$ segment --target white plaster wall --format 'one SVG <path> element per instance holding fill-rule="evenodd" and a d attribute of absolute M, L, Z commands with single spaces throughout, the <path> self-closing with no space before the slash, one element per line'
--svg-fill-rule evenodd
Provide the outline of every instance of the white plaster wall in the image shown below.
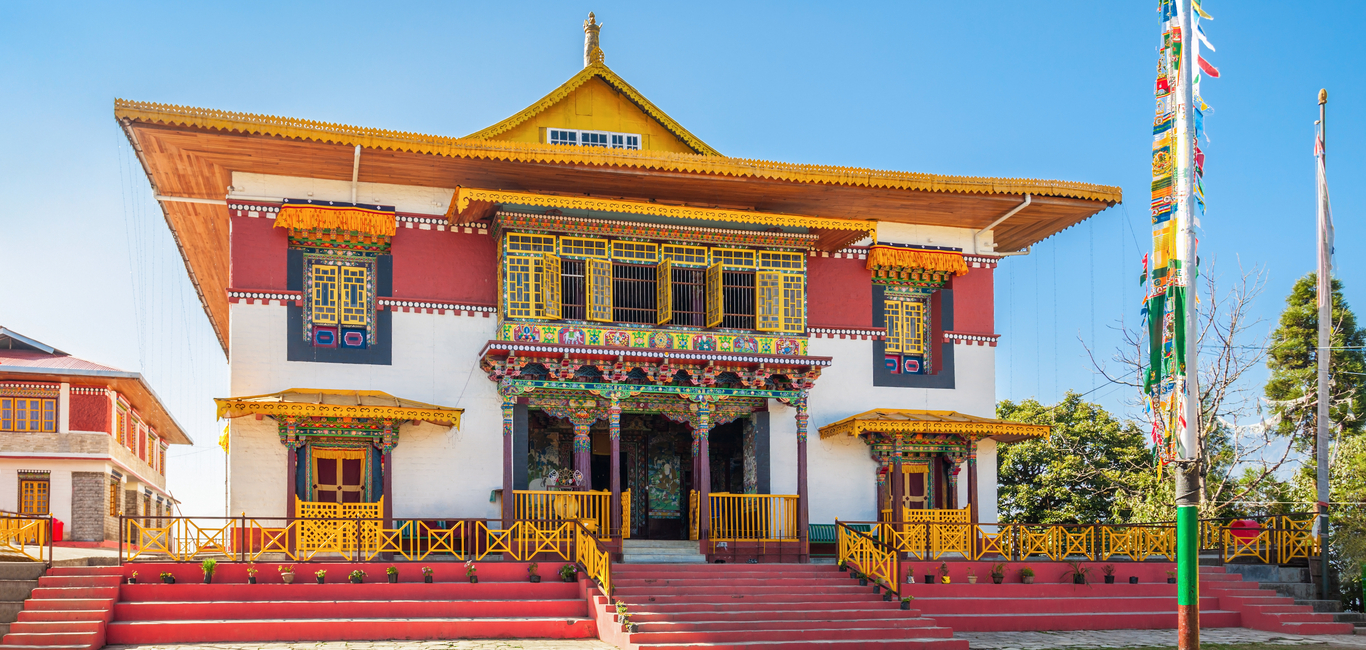
<path fill-rule="evenodd" d="M 286 450 L 279 438 L 277 423 L 268 417 L 258 421 L 252 416 L 231 419 L 229 429 L 229 507 L 227 513 L 191 513 L 196 514 L 236 516 L 242 513 L 256 517 L 281 517 L 287 515 L 286 504 L 287 477 Z M 273 391 L 262 391 L 258 393 L 233 393 L 237 395 L 259 394 Z"/>
<path fill-rule="evenodd" d="M 959 248 L 969 254 L 974 252 L 972 236 L 975 231 L 971 229 L 883 222 L 877 222 L 877 242 L 882 243 L 890 243 Z M 979 251 L 990 252 L 993 248 L 992 232 L 982 233 L 978 241 Z"/>
<path fill-rule="evenodd" d="M 52 515 L 64 523 L 64 539 L 70 539 L 72 531 L 72 489 L 71 476 L 73 472 L 99 472 L 107 474 L 112 467 L 105 461 L 100 459 L 26 459 L 0 458 L 0 510 L 19 512 L 18 475 L 19 470 L 49 470 L 49 506 Z"/>
<path fill-rule="evenodd" d="M 230 384 L 233 396 L 263 394 L 294 388 L 378 390 L 408 399 L 465 409 L 460 431 L 428 424 L 415 427 L 403 424 L 394 454 L 394 516 L 497 517 L 497 505 L 488 501 L 491 491 L 502 486 L 502 403 L 495 386 L 477 366 L 482 345 L 496 336 L 496 318 L 394 312 L 391 366 L 302 362 L 286 362 L 286 308 L 281 306 L 235 304 L 231 306 L 232 363 Z M 266 420 L 268 431 L 255 436 L 271 459 L 243 450 L 241 464 L 230 461 L 233 512 L 262 510 L 275 517 L 285 513 L 285 455 L 273 422 Z"/>
<path fill-rule="evenodd" d="M 810 355 L 834 357 L 832 365 L 824 370 L 809 398 L 808 483 L 811 523 L 832 523 L 835 519 L 860 521 L 875 520 L 876 466 L 864 441 L 852 438 L 821 440 L 818 427 L 876 408 L 951 410 L 972 415 L 995 417 L 994 347 L 970 345 L 955 345 L 955 388 L 950 390 L 891 387 L 874 387 L 873 382 L 872 340 L 812 338 L 809 345 Z M 795 410 L 770 400 L 771 485 L 774 493 L 796 493 Z M 983 502 L 990 498 L 994 517 L 994 468 L 992 472 L 991 498 L 982 489 L 984 483 L 979 469 L 979 494 Z M 966 479 L 960 485 L 961 498 L 966 499 Z M 989 521 L 980 507 L 983 521 Z"/>
<path fill-rule="evenodd" d="M 229 201 L 234 197 L 256 197 L 306 199 L 346 202 L 351 202 L 351 182 L 344 181 L 238 172 L 233 172 L 232 189 L 228 195 Z M 364 204 L 393 205 L 398 212 L 444 215 L 454 193 L 454 188 L 436 188 L 402 185 L 360 182 L 357 186 L 357 202 Z M 365 166 L 365 153 L 362 152 L 361 167 Z"/>
<path fill-rule="evenodd" d="M 18 463 L 0 460 L 0 511 L 19 512 L 18 487 L 17 472 L 20 468 Z M 25 466 L 21 469 L 45 469 Z"/>
<path fill-rule="evenodd" d="M 998 489 L 997 457 L 998 445 L 995 440 L 983 440 L 978 443 L 977 464 L 979 505 L 978 509 L 979 521 L 985 523 L 993 523 L 998 521 Z"/>

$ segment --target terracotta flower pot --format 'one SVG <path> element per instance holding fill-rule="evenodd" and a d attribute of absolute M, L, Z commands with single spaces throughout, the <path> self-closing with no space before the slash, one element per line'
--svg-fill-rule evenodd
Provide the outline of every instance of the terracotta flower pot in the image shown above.
<path fill-rule="evenodd" d="M 295 578 L 295 573 L 282 573 L 281 576 L 283 583 L 288 584 L 292 584 Z"/>
<path fill-rule="evenodd" d="M 1024 584 L 1033 584 L 1035 576 L 1022 576 L 1020 581 Z"/>
<path fill-rule="evenodd" d="M 973 575 L 967 577 L 968 583 L 971 584 L 976 584 L 977 580 L 977 576 Z"/>

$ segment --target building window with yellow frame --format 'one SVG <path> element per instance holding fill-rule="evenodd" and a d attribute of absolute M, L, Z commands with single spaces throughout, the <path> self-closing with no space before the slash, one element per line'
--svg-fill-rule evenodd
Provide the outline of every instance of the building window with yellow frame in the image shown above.
<path fill-rule="evenodd" d="M 314 347 L 363 349 L 369 346 L 373 337 L 373 321 L 375 309 L 375 271 L 372 264 L 340 258 L 319 257 L 307 263 L 306 293 L 306 318 L 309 325 L 308 336 Z"/>
<path fill-rule="evenodd" d="M 48 515 L 50 511 L 49 495 L 50 491 L 50 484 L 49 475 L 45 472 L 31 472 L 19 471 L 19 477 L 20 515 Z"/>
<path fill-rule="evenodd" d="M 54 433 L 57 429 L 57 400 L 53 399 L 18 397 L 0 397 L 0 431 L 34 433 Z"/>
<path fill-rule="evenodd" d="M 884 342 L 885 361 L 888 371 L 894 374 L 926 374 L 928 370 L 928 333 L 929 297 L 917 294 L 888 292 L 883 303 L 884 322 L 887 332 Z"/>

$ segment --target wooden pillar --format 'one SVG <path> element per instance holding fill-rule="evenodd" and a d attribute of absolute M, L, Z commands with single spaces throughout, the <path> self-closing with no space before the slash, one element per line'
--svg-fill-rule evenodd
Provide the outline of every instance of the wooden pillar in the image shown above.
<path fill-rule="evenodd" d="M 295 517 L 294 509 L 297 496 L 297 462 L 298 456 L 297 447 L 293 445 L 287 444 L 287 452 L 286 456 L 287 468 L 287 480 L 286 517 L 288 519 Z"/>
<path fill-rule="evenodd" d="M 514 413 L 517 398 L 509 396 L 504 398 L 502 413 L 503 417 L 503 469 L 502 492 L 502 517 L 504 529 L 509 529 L 513 526 L 515 519 L 514 507 L 515 503 L 513 471 L 513 462 L 514 452 L 513 447 Z"/>
<path fill-rule="evenodd" d="M 697 476 L 699 546 L 701 553 L 706 554 L 710 551 L 708 543 L 710 530 L 710 479 L 709 440 L 711 405 L 705 402 L 697 404 L 696 432 L 697 444 L 697 461 L 699 469 Z"/>
<path fill-rule="evenodd" d="M 968 505 L 970 509 L 970 522 L 975 525 L 979 523 L 977 460 L 977 440 L 975 437 L 968 440 L 967 476 L 968 484 Z"/>
<path fill-rule="evenodd" d="M 796 419 L 797 431 L 797 480 L 798 502 L 797 520 L 799 544 L 799 563 L 808 563 L 810 559 L 809 546 L 809 508 L 808 485 L 807 450 L 807 433 L 809 417 L 807 406 L 807 397 L 804 390 L 796 405 L 797 409 Z"/>
<path fill-rule="evenodd" d="M 382 495 L 383 503 L 382 507 L 383 529 L 393 529 L 393 494 L 392 481 L 393 477 L 392 452 L 395 442 L 395 438 L 393 430 L 393 424 L 391 420 L 385 420 L 383 436 L 381 440 L 382 460 Z"/>
<path fill-rule="evenodd" d="M 622 526 L 622 508 L 620 474 L 620 423 L 621 407 L 618 399 L 612 397 L 608 410 L 610 449 L 610 476 L 609 480 L 611 492 L 610 511 L 610 530 L 606 533 L 614 540 L 623 539 Z"/>
<path fill-rule="evenodd" d="M 899 433 L 894 435 L 892 454 L 892 461 L 890 465 L 891 497 L 892 522 L 899 524 L 905 520 L 903 503 L 905 495 L 905 479 L 902 466 L 902 437 Z"/>
<path fill-rule="evenodd" d="M 587 491 L 592 490 L 591 463 L 591 440 L 590 433 L 591 421 L 577 420 L 573 422 L 575 432 L 573 441 L 574 459 L 574 469 L 582 474 L 581 490 Z"/>
<path fill-rule="evenodd" d="M 890 497 L 888 493 L 887 478 L 890 471 L 885 461 L 879 461 L 876 477 L 876 494 L 875 521 L 882 521 L 882 510 L 885 504 L 890 504 Z"/>
<path fill-rule="evenodd" d="M 946 508 L 951 509 L 956 509 L 960 507 L 957 500 L 957 489 L 958 476 L 960 469 L 957 463 L 953 462 L 952 457 L 945 457 L 950 461 L 950 466 L 946 471 L 947 486 L 946 495 Z"/>

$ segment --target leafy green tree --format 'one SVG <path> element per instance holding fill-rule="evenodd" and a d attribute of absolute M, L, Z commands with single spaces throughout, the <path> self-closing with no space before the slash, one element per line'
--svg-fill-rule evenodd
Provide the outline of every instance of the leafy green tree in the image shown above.
<path fill-rule="evenodd" d="M 1019 422 L 1052 426 L 1048 439 L 1036 439 L 1003 446 L 998 458 L 999 493 L 998 501 L 1002 521 L 1032 523 L 1089 523 L 1127 519 L 1128 513 L 1116 512 L 1116 503 L 1144 484 L 1145 475 L 1154 475 L 1151 452 L 1146 448 L 1144 433 L 1131 421 L 1120 421 L 1099 405 L 1084 401 L 1079 394 L 1069 391 L 1060 403 L 1050 407 L 1031 399 L 1017 403 L 1006 400 L 997 405 L 997 418 Z"/>
<path fill-rule="evenodd" d="M 1297 280 L 1286 300 L 1286 307 L 1271 338 L 1268 363 L 1271 375 L 1265 386 L 1265 395 L 1271 402 L 1272 413 L 1280 418 L 1279 433 L 1292 438 L 1296 450 L 1313 450 L 1317 425 L 1317 348 L 1318 342 L 1317 279 L 1313 272 Z M 1357 416 L 1363 412 L 1363 382 L 1366 378 L 1366 338 L 1358 327 L 1355 316 L 1343 297 L 1341 281 L 1335 278 L 1332 282 L 1332 332 L 1330 418 L 1334 426 L 1340 426 L 1343 433 L 1349 436 L 1362 433 L 1362 422 Z"/>

